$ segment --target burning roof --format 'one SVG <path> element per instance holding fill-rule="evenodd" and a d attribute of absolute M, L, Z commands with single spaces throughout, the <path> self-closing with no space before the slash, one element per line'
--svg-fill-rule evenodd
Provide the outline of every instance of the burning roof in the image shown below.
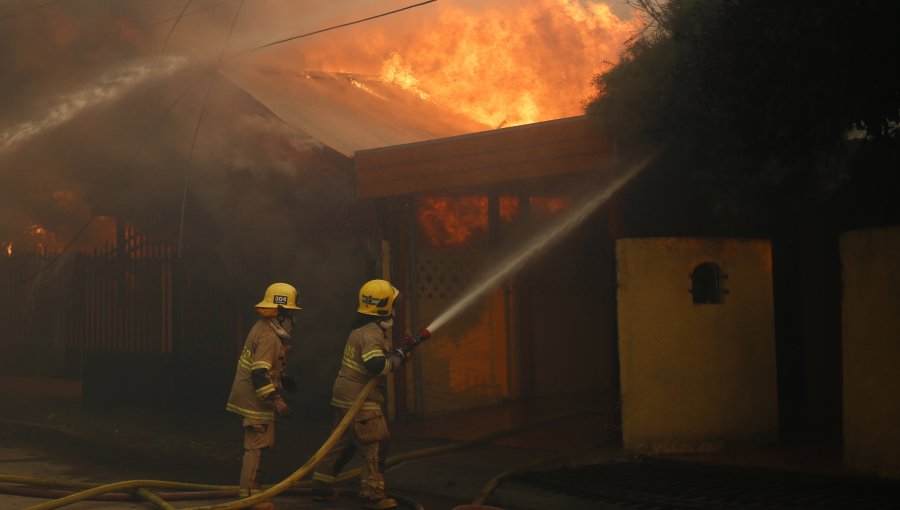
<path fill-rule="evenodd" d="M 349 157 L 359 150 L 413 142 L 484 130 L 485 126 L 390 83 L 384 83 L 375 77 L 344 73 L 288 71 L 267 66 L 243 66 L 225 70 L 226 76 L 287 123 Z"/>

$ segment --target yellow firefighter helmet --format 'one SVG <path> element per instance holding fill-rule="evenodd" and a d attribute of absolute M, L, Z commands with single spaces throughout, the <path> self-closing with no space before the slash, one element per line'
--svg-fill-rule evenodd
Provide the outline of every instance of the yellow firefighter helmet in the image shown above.
<path fill-rule="evenodd" d="M 391 315 L 394 301 L 399 294 L 399 290 L 386 281 L 379 279 L 368 281 L 363 285 L 359 292 L 359 305 L 358 312 L 363 314 L 375 316 L 387 316 Z"/>
<path fill-rule="evenodd" d="M 266 289 L 264 297 L 262 301 L 256 304 L 256 308 L 267 308 L 274 309 L 280 307 L 291 310 L 302 310 L 298 302 L 298 290 L 293 286 L 286 283 L 273 283 Z"/>

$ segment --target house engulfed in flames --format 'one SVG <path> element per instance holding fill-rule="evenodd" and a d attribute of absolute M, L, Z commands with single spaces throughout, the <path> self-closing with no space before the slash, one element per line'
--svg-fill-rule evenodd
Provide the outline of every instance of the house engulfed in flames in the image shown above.
<path fill-rule="evenodd" d="M 228 70 L 230 80 L 289 123 L 354 161 L 356 172 L 356 195 L 366 212 L 369 277 L 383 277 L 395 283 L 403 294 L 395 336 L 424 327 L 467 291 L 468 286 L 483 278 L 494 262 L 567 209 L 579 195 L 602 184 L 616 161 L 615 143 L 582 116 L 487 130 L 485 126 L 446 111 L 434 103 L 365 77 L 336 73 L 289 74 L 266 66 Z M 419 352 L 405 378 L 394 383 L 396 414 L 435 414 L 535 397 L 596 391 L 614 393 L 617 385 L 612 240 L 609 231 L 607 206 L 559 246 L 555 246 L 445 326 Z"/>
<path fill-rule="evenodd" d="M 552 121 L 356 152 L 357 197 L 368 203 L 372 261 L 370 273 L 388 278 L 404 292 L 396 334 L 424 327 L 489 274 L 493 264 L 568 208 L 587 177 L 595 180 L 615 163 L 615 144 L 581 116 Z M 419 351 L 413 365 L 395 385 L 397 414 L 434 414 L 507 401 L 553 395 L 615 391 L 614 276 L 607 271 L 612 259 L 608 207 L 558 246 L 553 247 L 437 331 L 431 341 Z"/>

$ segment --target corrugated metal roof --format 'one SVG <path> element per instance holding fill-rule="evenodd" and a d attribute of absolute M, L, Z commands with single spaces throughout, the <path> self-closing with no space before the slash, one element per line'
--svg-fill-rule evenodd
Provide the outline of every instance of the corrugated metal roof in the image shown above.
<path fill-rule="evenodd" d="M 350 157 L 360 150 L 422 141 L 484 130 L 485 126 L 447 110 L 434 103 L 393 85 L 384 84 L 375 78 L 345 73 L 303 72 L 284 70 L 263 66 L 235 66 L 222 71 L 228 78 L 287 123 L 307 133 L 329 147 Z"/>

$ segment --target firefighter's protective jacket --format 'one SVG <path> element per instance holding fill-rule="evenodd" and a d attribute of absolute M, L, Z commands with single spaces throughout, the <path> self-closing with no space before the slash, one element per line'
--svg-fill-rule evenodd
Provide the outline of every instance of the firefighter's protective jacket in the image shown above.
<path fill-rule="evenodd" d="M 341 367 L 333 387 L 332 407 L 351 408 L 362 389 L 372 377 L 378 377 L 382 379 L 380 384 L 370 393 L 362 407 L 365 410 L 379 410 L 385 401 L 383 376 L 393 370 L 397 360 L 389 356 L 391 344 L 386 332 L 375 321 L 353 330 L 350 334 L 345 347 Z M 377 372 L 371 371 L 372 366 L 380 368 Z"/>
<path fill-rule="evenodd" d="M 239 359 L 231 392 L 226 406 L 227 410 L 238 414 L 255 423 L 275 422 L 274 405 L 272 401 L 273 394 L 280 385 L 280 378 L 285 368 L 285 350 L 279 337 L 267 319 L 259 318 L 248 335 Z M 253 371 L 265 369 L 266 378 L 254 384 Z"/>

